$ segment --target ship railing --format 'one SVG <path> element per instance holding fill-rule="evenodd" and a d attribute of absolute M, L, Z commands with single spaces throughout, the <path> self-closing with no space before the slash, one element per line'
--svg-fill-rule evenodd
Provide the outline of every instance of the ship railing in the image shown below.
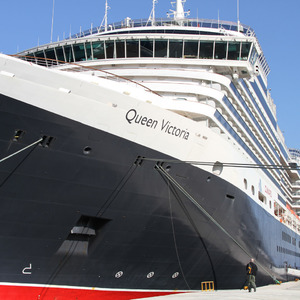
<path fill-rule="evenodd" d="M 117 30 L 125 28 L 145 27 L 158 26 L 178 26 L 179 22 L 173 19 L 163 18 L 156 18 L 153 23 L 147 19 L 134 19 L 126 18 L 125 20 L 118 22 L 109 24 L 106 29 L 105 26 L 91 27 L 90 29 L 80 32 L 70 36 L 65 40 L 71 39 L 82 38 L 90 35 L 97 34 L 102 34 L 113 30 Z M 208 19 L 190 18 L 186 18 L 180 22 L 180 26 L 187 27 L 209 28 L 222 29 L 233 31 L 238 31 L 238 25 L 236 22 Z M 243 33 L 248 36 L 256 36 L 254 30 L 250 27 L 246 25 L 242 24 Z"/>
<path fill-rule="evenodd" d="M 125 77 L 103 70 L 98 69 L 90 66 L 84 66 L 80 64 L 52 59 L 35 57 L 31 56 L 19 55 L 12 55 L 10 56 L 15 57 L 37 65 L 49 68 L 56 68 L 60 66 L 67 66 L 64 68 L 59 68 L 59 70 L 63 71 L 76 72 L 80 73 L 81 72 L 90 72 L 90 74 L 99 77 L 120 82 L 124 82 L 138 86 L 142 88 L 146 91 L 161 97 L 161 95 L 144 85 L 140 83 Z M 95 74 L 101 74 L 104 76 L 97 75 Z"/>

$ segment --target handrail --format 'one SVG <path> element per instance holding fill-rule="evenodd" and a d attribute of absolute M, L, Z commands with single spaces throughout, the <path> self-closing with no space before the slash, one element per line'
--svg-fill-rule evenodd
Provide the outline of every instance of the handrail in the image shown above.
<path fill-rule="evenodd" d="M 10 55 L 8 56 L 14 57 L 42 66 L 49 68 L 48 63 L 48 62 L 52 63 L 50 67 L 54 66 L 63 65 L 68 65 L 77 67 L 83 69 L 95 71 L 100 72 L 118 79 L 122 79 L 123 80 L 137 85 L 143 88 L 147 91 L 156 95 L 160 97 L 162 97 L 160 94 L 152 90 L 146 86 L 136 81 L 130 79 L 126 77 L 115 74 L 114 73 L 103 70 L 98 69 L 90 66 L 84 66 L 80 64 L 72 62 L 68 62 L 54 59 L 45 58 L 37 57 L 22 55 L 14 54 L 16 55 Z M 68 69 L 62 70 L 64 69 L 59 69 L 62 71 L 68 71 Z M 76 71 L 73 68 L 72 71 Z"/>

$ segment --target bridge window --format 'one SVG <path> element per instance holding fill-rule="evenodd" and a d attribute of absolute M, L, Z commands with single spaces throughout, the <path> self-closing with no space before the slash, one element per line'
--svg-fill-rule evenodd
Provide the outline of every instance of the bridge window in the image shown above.
<path fill-rule="evenodd" d="M 54 49 L 47 49 L 46 51 L 45 49 L 46 58 L 49 59 L 56 60 L 56 58 L 55 54 Z"/>
<path fill-rule="evenodd" d="M 73 45 L 73 48 L 75 57 L 75 61 L 84 61 L 86 60 L 86 56 L 85 51 L 84 44 L 80 44 L 76 45 Z"/>
<path fill-rule="evenodd" d="M 199 42 L 197 41 L 185 41 L 184 46 L 184 58 L 198 58 L 198 54 Z"/>
<path fill-rule="evenodd" d="M 114 41 L 107 41 L 105 42 L 106 54 L 106 58 L 110 59 L 111 58 L 115 58 L 116 56 L 114 50 Z"/>
<path fill-rule="evenodd" d="M 44 53 L 44 51 L 39 51 L 35 53 L 35 56 L 38 58 L 45 58 Z"/>
<path fill-rule="evenodd" d="M 60 61 L 65 61 L 65 57 L 64 54 L 63 49 L 62 47 L 58 47 L 54 50 L 56 50 L 57 59 Z"/>
<path fill-rule="evenodd" d="M 95 59 L 111 59 L 115 58 L 152 57 L 176 58 L 201 59 L 213 59 L 217 60 L 221 59 L 236 60 L 249 60 L 253 64 L 257 59 L 257 53 L 254 48 L 251 50 L 251 42 L 245 42 L 209 41 L 189 40 L 185 41 L 181 40 L 156 39 L 158 40 L 146 39 L 127 40 L 117 40 L 97 41 L 68 45 L 60 46 L 50 49 L 42 50 L 29 54 L 38 58 L 45 58 L 56 60 L 69 62 L 90 60 Z M 47 65 L 52 64 L 48 60 Z M 249 59 L 250 49 L 251 55 Z"/>
<path fill-rule="evenodd" d="M 126 42 L 126 46 L 127 56 L 128 58 L 133 57 L 139 57 L 139 41 L 137 40 L 127 40 Z"/>
<path fill-rule="evenodd" d="M 182 58 L 183 41 L 177 41 L 173 40 L 172 42 L 170 39 L 169 44 L 169 57 L 174 58 Z"/>
<path fill-rule="evenodd" d="M 86 53 L 87 57 L 86 58 L 87 60 L 91 60 L 92 58 L 92 54 L 91 43 L 89 42 L 88 41 L 85 45 Z"/>
<path fill-rule="evenodd" d="M 229 42 L 228 45 L 228 59 L 231 60 L 238 60 L 240 56 L 240 44 L 242 43 L 236 42 Z"/>
<path fill-rule="evenodd" d="M 241 52 L 241 59 L 243 60 L 247 60 L 249 55 L 251 44 L 250 42 L 244 42 L 242 43 Z"/>
<path fill-rule="evenodd" d="M 168 41 L 166 40 L 156 40 L 155 43 L 155 57 L 167 57 L 167 55 Z"/>
<path fill-rule="evenodd" d="M 143 57 L 153 57 L 153 40 L 141 40 L 140 43 L 140 56 Z"/>
<path fill-rule="evenodd" d="M 226 59 L 227 47 L 227 42 L 215 42 L 215 57 L 213 58 L 218 59 Z"/>
<path fill-rule="evenodd" d="M 252 52 L 251 50 L 250 61 L 251 64 L 255 64 L 256 60 L 257 60 L 258 56 L 257 52 L 253 46 Z"/>
<path fill-rule="evenodd" d="M 103 59 L 105 58 L 104 49 L 104 43 L 103 41 L 99 42 L 101 41 L 97 42 L 92 42 L 92 46 L 93 56 L 94 59 Z"/>
<path fill-rule="evenodd" d="M 125 45 L 124 41 L 116 41 L 116 50 L 117 58 L 125 58 Z"/>
<path fill-rule="evenodd" d="M 212 59 L 213 57 L 213 42 L 209 42 L 201 41 L 200 44 L 200 58 L 202 59 L 206 58 L 207 59 Z"/>
<path fill-rule="evenodd" d="M 64 49 L 66 58 L 66 62 L 72 62 L 74 61 L 73 57 L 73 53 L 72 48 L 70 45 L 66 45 L 65 47 L 64 45 Z"/>

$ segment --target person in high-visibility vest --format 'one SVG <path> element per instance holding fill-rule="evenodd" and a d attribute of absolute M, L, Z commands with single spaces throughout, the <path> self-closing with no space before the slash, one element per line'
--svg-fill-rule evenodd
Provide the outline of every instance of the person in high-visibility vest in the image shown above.
<path fill-rule="evenodd" d="M 257 267 L 254 262 L 254 260 L 252 257 L 249 263 L 248 263 L 246 267 L 247 277 L 247 284 L 249 292 L 251 292 L 252 287 L 253 288 L 255 293 L 256 291 L 256 285 L 255 280 L 257 271 Z"/>

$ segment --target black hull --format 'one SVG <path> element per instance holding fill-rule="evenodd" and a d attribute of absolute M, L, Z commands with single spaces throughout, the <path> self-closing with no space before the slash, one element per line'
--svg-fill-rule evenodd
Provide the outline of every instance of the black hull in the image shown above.
<path fill-rule="evenodd" d="M 123 289 L 178 290 L 200 289 L 201 281 L 214 281 L 217 289 L 241 288 L 245 280 L 245 265 L 249 259 L 248 253 L 255 258 L 269 271 L 270 275 L 260 268 L 257 278 L 258 285 L 272 284 L 271 273 L 281 280 L 271 267 L 282 268 L 285 257 L 276 253 L 276 246 L 281 245 L 281 225 L 237 188 L 217 176 L 187 164 L 163 163 L 162 167 L 233 237 L 238 241 L 238 245 L 206 216 L 180 191 L 166 180 L 155 168 L 157 162 L 141 158 L 152 158 L 169 159 L 165 155 L 134 143 L 1 95 L 0 102 L 0 157 L 6 157 L 43 137 L 43 141 L 0 163 L 0 281 L 4 282 Z M 270 234 L 274 235 L 272 246 L 266 239 Z M 300 265 L 298 256 L 290 262 Z M 268 225 L 262 232 L 261 225 L 266 221 Z M 19 129 L 19 136 L 14 136 Z M 247 250 L 246 254 L 240 246 Z"/>

